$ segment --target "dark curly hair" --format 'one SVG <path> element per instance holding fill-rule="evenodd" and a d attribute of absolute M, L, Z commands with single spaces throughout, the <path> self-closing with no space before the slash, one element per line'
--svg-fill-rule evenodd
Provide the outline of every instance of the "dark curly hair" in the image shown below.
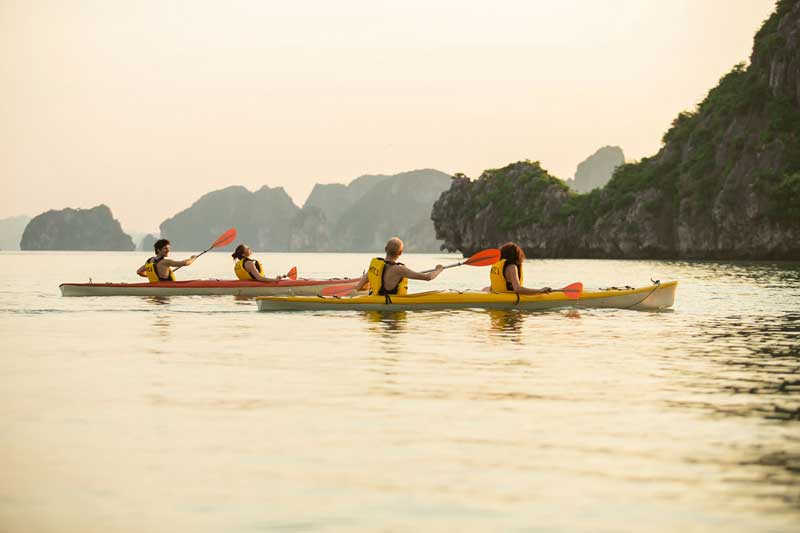
<path fill-rule="evenodd" d="M 231 255 L 236 260 L 244 258 L 244 252 L 246 248 L 246 244 L 239 244 Z"/>
<path fill-rule="evenodd" d="M 506 265 L 514 264 L 519 268 L 526 257 L 523 250 L 515 242 L 509 242 L 500 247 L 501 259 L 506 259 Z"/>
<path fill-rule="evenodd" d="M 169 240 L 167 239 L 158 239 L 154 244 L 154 250 L 157 255 L 161 249 L 165 246 L 171 244 Z"/>

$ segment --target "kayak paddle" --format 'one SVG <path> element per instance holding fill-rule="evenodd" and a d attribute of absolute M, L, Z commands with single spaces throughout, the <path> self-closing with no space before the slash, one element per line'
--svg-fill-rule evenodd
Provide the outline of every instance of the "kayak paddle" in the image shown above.
<path fill-rule="evenodd" d="M 298 276 L 297 274 L 297 270 L 296 266 L 293 266 L 283 278 L 287 278 L 289 279 L 296 280 Z"/>
<path fill-rule="evenodd" d="M 210 247 L 202 252 L 195 257 L 198 258 L 209 251 L 215 248 L 223 247 L 228 245 L 236 239 L 237 233 L 236 228 L 231 228 L 225 232 L 221 235 L 212 243 Z M 181 268 L 181 265 L 172 270 L 174 271 Z"/>
<path fill-rule="evenodd" d="M 559 289 L 552 289 L 551 292 L 563 292 L 567 298 L 572 299 L 578 299 L 581 295 L 583 291 L 583 286 L 582 282 L 576 282 Z"/>
<path fill-rule="evenodd" d="M 500 260 L 500 249 L 490 248 L 478 252 L 474 254 L 467 259 L 463 261 L 444 266 L 443 269 L 446 269 L 463 265 L 476 266 L 488 266 L 493 264 Z M 430 269 L 420 272 L 425 273 L 433 272 L 436 269 Z"/>

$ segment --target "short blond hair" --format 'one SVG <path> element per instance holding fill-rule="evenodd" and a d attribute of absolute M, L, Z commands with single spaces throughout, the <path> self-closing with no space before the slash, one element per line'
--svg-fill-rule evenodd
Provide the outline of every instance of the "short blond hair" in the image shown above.
<path fill-rule="evenodd" d="M 388 240 L 385 249 L 386 253 L 390 255 L 399 255 L 403 250 L 404 245 L 402 240 L 397 237 L 393 237 Z"/>

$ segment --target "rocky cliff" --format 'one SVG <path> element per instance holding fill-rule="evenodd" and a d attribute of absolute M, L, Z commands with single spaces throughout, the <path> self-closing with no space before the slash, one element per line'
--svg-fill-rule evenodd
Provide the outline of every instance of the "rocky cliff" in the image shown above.
<path fill-rule="evenodd" d="M 20 244 L 21 250 L 74 250 L 133 251 L 135 247 L 131 237 L 124 233 L 119 222 L 114 218 L 110 209 L 103 204 L 90 209 L 76 209 L 50 210 L 31 219 L 23 232 Z"/>
<path fill-rule="evenodd" d="M 290 234 L 289 251 L 306 252 L 317 252 L 336 251 L 336 245 L 331 236 L 332 229 L 322 208 L 306 205 L 294 217 L 291 225 L 292 229 Z"/>
<path fill-rule="evenodd" d="M 393 177 L 386 175 L 364 175 L 353 180 L 347 185 L 337 183 L 329 184 L 316 183 L 303 207 L 315 207 L 320 209 L 327 220 L 335 223 L 341 215 L 348 211 L 350 207 L 363 197 L 368 191 L 382 182 Z"/>
<path fill-rule="evenodd" d="M 680 113 L 664 136 L 662 149 L 654 156 L 618 168 L 607 186 L 587 194 L 575 193 L 544 171 L 538 163 L 522 162 L 486 172 L 476 181 L 458 175 L 434 206 L 432 214 L 437 234 L 447 249 L 468 253 L 509 240 L 519 241 L 530 257 L 567 257 L 800 259 L 800 0 L 780 0 L 775 11 L 756 34 L 749 66 L 736 65 L 692 112 Z"/>
<path fill-rule="evenodd" d="M 597 188 L 603 187 L 611 178 L 615 169 L 624 163 L 624 154 L 621 148 L 616 146 L 606 146 L 599 149 L 585 160 L 578 164 L 573 180 L 568 180 L 567 183 L 574 191 L 585 193 Z"/>
<path fill-rule="evenodd" d="M 211 192 L 198 199 L 193 205 L 161 223 L 160 234 L 171 241 L 173 250 L 204 250 L 221 234 L 229 228 L 236 227 L 238 235 L 237 242 L 247 243 L 257 251 L 285 251 L 289 248 L 290 234 L 290 223 L 300 211 L 282 187 L 272 188 L 265 186 L 253 193 L 241 186 L 233 186 L 224 189 Z"/>
<path fill-rule="evenodd" d="M 434 252 L 439 250 L 441 243 L 436 241 L 430 217 L 431 206 L 450 183 L 450 176 L 437 170 L 427 169 L 398 174 L 373 186 L 345 212 L 335 221 L 333 233 L 336 249 L 346 251 L 382 252 L 387 240 L 393 236 L 400 236 L 406 243 L 406 249 L 410 252 Z"/>
<path fill-rule="evenodd" d="M 246 242 L 257 251 L 290 251 L 313 252 L 336 251 L 381 251 L 389 237 L 399 235 L 409 242 L 408 251 L 438 251 L 441 243 L 436 241 L 429 213 L 434 202 L 449 184 L 449 175 L 435 170 L 423 169 L 390 176 L 378 175 L 361 176 L 348 184 L 317 184 L 302 209 L 298 208 L 282 188 L 263 187 L 252 193 L 242 186 L 234 186 L 206 194 L 191 206 L 160 224 L 161 235 L 171 240 L 174 249 L 189 250 L 203 250 L 229 227 L 237 227 L 237 242 Z"/>
<path fill-rule="evenodd" d="M 3 219 L 0 219 L 0 250 L 19 250 L 21 237 L 25 228 L 31 219 L 26 216 L 16 216 Z"/>

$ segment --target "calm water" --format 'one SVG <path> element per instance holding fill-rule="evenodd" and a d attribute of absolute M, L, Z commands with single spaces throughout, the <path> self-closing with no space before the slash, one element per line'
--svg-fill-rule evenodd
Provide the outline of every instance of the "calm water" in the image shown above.
<path fill-rule="evenodd" d="M 526 263 L 527 284 L 558 286 L 580 280 L 589 287 L 649 283 L 649 277 L 680 280 L 675 307 L 669 311 L 589 310 L 530 313 L 478 311 L 380 313 L 258 313 L 254 302 L 226 297 L 130 298 L 61 298 L 59 281 L 132 281 L 146 253 L 0 253 L 0 332 L 4 349 L 0 359 L 0 531 L 234 531 L 311 530 L 464 531 L 798 531 L 800 517 L 800 264 L 551 260 Z M 297 265 L 301 276 L 358 275 L 368 263 L 367 254 L 261 254 L 271 276 Z M 431 283 L 412 282 L 412 288 L 478 288 L 488 283 L 486 268 L 452 268 Z M 187 277 L 231 277 L 231 260 L 226 254 L 208 254 L 179 274 Z M 458 260 L 454 255 L 408 255 L 405 262 L 421 269 Z"/>

